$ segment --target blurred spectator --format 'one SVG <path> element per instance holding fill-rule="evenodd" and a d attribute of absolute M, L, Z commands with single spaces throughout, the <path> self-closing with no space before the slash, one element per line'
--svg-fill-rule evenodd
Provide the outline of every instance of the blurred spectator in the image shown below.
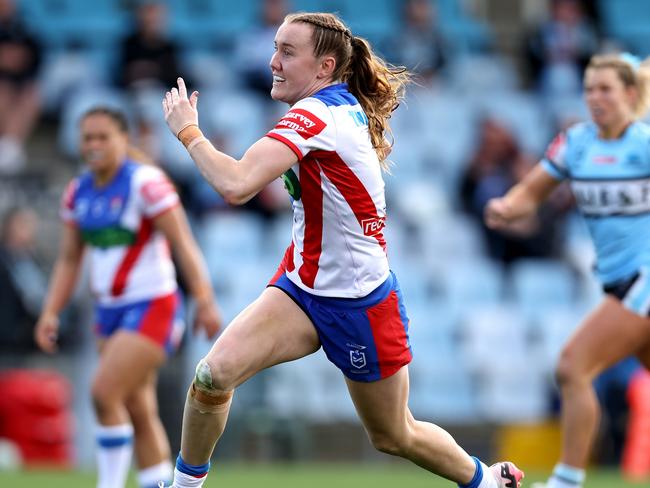
<path fill-rule="evenodd" d="M 269 64 L 274 51 L 274 41 L 277 28 L 281 25 L 288 10 L 286 0 L 264 0 L 261 4 L 259 23 L 239 36 L 236 43 L 235 52 L 235 57 L 237 64 L 237 69 L 247 88 L 260 95 L 267 101 L 272 85 L 272 76 Z"/>
<path fill-rule="evenodd" d="M 437 25 L 437 16 L 433 4 L 428 0 L 409 0 L 403 4 L 403 28 L 391 41 L 386 50 L 392 63 L 406 66 L 410 70 L 420 75 L 425 83 L 432 80 L 446 64 L 446 49 L 443 38 Z"/>
<path fill-rule="evenodd" d="M 13 208 L 6 213 L 2 222 L 0 240 L 0 308 L 2 315 L 0 322 L 0 352 L 23 352 L 36 350 L 32 332 L 46 292 L 46 277 L 34 256 L 38 219 L 34 211 L 27 208 Z"/>
<path fill-rule="evenodd" d="M 136 14 L 136 25 L 134 31 L 124 39 L 121 50 L 121 66 L 119 72 L 119 84 L 126 89 L 133 89 L 153 87 L 163 89 L 174 84 L 179 72 L 177 47 L 166 35 L 166 7 L 164 3 L 156 0 L 144 0 L 138 3 Z"/>
<path fill-rule="evenodd" d="M 0 172 L 15 173 L 25 165 L 26 159 L 24 144 L 31 132 L 40 113 L 39 89 L 36 80 L 41 60 L 41 50 L 34 37 L 32 37 L 16 14 L 16 7 L 13 0 L 0 0 Z"/>
<path fill-rule="evenodd" d="M 552 201 L 535 218 L 524 222 L 507 234 L 490 230 L 483 223 L 483 211 L 488 200 L 503 194 L 526 174 L 536 161 L 532 157 L 521 150 L 513 134 L 497 120 L 485 117 L 480 124 L 478 143 L 461 183 L 461 199 L 465 211 L 476 218 L 481 224 L 485 232 L 490 256 L 506 264 L 523 257 L 550 257 L 555 255 L 558 250 L 557 235 L 555 231 L 562 219 L 558 219 L 556 214 L 561 213 L 565 210 L 563 200 L 558 201 L 557 205 Z"/>
<path fill-rule="evenodd" d="M 582 74 L 590 58 L 598 48 L 598 39 L 596 30 L 591 20 L 584 15 L 583 9 L 579 0 L 553 0 L 551 4 L 550 18 L 538 25 L 527 38 L 525 58 L 529 63 L 529 67 L 532 78 L 544 94 L 552 97 L 580 93 Z"/>
<path fill-rule="evenodd" d="M 159 0 L 142 0 L 137 3 L 136 12 L 136 22 L 133 32 L 122 41 L 120 60 L 117 73 L 117 82 L 133 99 L 138 117 L 143 118 L 148 124 L 158 119 L 162 118 L 160 104 L 164 91 L 176 83 L 176 78 L 182 74 L 179 67 L 179 54 L 177 45 L 168 37 L 166 20 L 167 10 L 165 3 Z M 183 73 L 188 85 L 192 84 Z"/>

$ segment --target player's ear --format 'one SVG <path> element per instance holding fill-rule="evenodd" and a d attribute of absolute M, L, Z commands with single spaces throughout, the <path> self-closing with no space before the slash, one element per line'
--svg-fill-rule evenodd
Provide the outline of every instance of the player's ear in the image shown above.
<path fill-rule="evenodd" d="M 317 77 L 321 79 L 324 78 L 331 78 L 336 68 L 336 61 L 334 57 L 330 55 L 326 55 L 321 58 L 320 64 L 320 68 Z"/>

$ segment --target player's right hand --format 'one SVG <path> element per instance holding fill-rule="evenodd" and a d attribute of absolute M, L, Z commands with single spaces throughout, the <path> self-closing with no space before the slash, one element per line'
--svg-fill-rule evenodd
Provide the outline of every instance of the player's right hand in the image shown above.
<path fill-rule="evenodd" d="M 197 108 L 198 100 L 198 91 L 193 91 L 189 98 L 184 80 L 180 76 L 177 80 L 178 88 L 174 87 L 167 91 L 162 101 L 164 117 L 170 130 L 177 138 L 183 129 L 191 125 L 198 126 L 198 112 Z"/>
<path fill-rule="evenodd" d="M 57 343 L 59 324 L 58 316 L 50 314 L 44 314 L 39 319 L 35 328 L 35 340 L 39 348 L 43 351 L 50 354 L 57 351 Z"/>
<path fill-rule="evenodd" d="M 196 302 L 196 312 L 194 320 L 194 332 L 197 333 L 200 329 L 204 330 L 208 339 L 213 339 L 222 327 L 223 325 L 223 319 L 220 311 L 215 301 L 210 297 L 209 299 L 201 300 Z"/>
<path fill-rule="evenodd" d="M 494 198 L 489 200 L 485 207 L 484 214 L 484 220 L 487 227 L 491 229 L 505 229 L 512 221 L 511 214 L 512 216 L 511 207 L 504 198 Z"/>

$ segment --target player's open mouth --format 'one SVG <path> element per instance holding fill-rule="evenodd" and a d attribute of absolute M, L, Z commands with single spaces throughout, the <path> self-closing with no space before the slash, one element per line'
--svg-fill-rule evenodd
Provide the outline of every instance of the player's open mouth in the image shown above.
<path fill-rule="evenodd" d="M 86 158 L 87 162 L 92 162 L 101 161 L 104 157 L 104 153 L 101 151 L 90 151 L 86 153 Z"/>
<path fill-rule="evenodd" d="M 273 75 L 273 83 L 277 83 L 284 82 L 285 80 L 285 79 L 277 75 Z"/>

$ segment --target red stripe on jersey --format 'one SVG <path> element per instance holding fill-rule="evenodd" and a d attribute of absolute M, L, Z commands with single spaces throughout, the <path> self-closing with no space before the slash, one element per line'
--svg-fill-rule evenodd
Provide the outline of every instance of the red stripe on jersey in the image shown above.
<path fill-rule="evenodd" d="M 279 141 L 283 143 L 289 147 L 297 156 L 299 161 L 303 159 L 303 155 L 298 147 L 292 142 L 287 138 L 281 135 L 271 132 L 270 132 L 265 135 L 268 137 Z"/>
<path fill-rule="evenodd" d="M 293 257 L 294 249 L 294 243 L 292 242 L 286 250 L 282 260 L 276 272 L 270 280 L 269 284 L 275 284 L 280 277 L 287 271 L 290 272 L 294 270 L 295 268 Z"/>
<path fill-rule="evenodd" d="M 388 377 L 396 372 L 404 365 L 409 363 L 411 359 L 411 353 L 408 343 L 406 330 L 399 309 L 399 298 L 393 289 L 386 299 L 367 310 L 367 314 L 375 343 L 380 370 L 381 379 Z"/>
<path fill-rule="evenodd" d="M 318 265 L 322 249 L 323 219 L 323 194 L 321 186 L 321 177 L 319 165 L 313 158 L 309 157 L 303 160 L 300 167 L 300 183 L 302 190 L 302 201 L 304 208 L 305 228 L 302 254 L 303 262 L 298 272 L 302 282 L 310 288 L 314 288 L 314 284 L 319 265 Z"/>
<path fill-rule="evenodd" d="M 375 204 L 368 192 L 363 184 L 350 168 L 340 157 L 336 152 L 311 152 L 316 157 L 321 156 L 328 161 L 322 165 L 323 172 L 343 196 L 349 205 L 358 221 L 364 235 L 374 237 L 386 253 L 386 243 L 382 231 L 385 223 L 383 218 L 379 217 Z"/>
<path fill-rule="evenodd" d="M 171 331 L 175 315 L 178 297 L 176 293 L 151 300 L 149 307 L 143 316 L 137 331 L 142 335 L 149 338 L 159 345 L 164 347 Z"/>
<path fill-rule="evenodd" d="M 145 246 L 149 240 L 153 232 L 153 225 L 151 220 L 147 219 L 143 219 L 142 223 L 134 244 L 128 248 L 124 258 L 116 273 L 111 290 L 112 296 L 118 296 L 122 294 L 126 286 L 128 276 Z"/>
<path fill-rule="evenodd" d="M 294 271 L 295 267 L 294 260 L 294 253 L 295 247 L 293 241 L 292 241 L 286 252 L 284 260 L 285 260 L 285 266 L 287 271 L 290 272 Z"/>

